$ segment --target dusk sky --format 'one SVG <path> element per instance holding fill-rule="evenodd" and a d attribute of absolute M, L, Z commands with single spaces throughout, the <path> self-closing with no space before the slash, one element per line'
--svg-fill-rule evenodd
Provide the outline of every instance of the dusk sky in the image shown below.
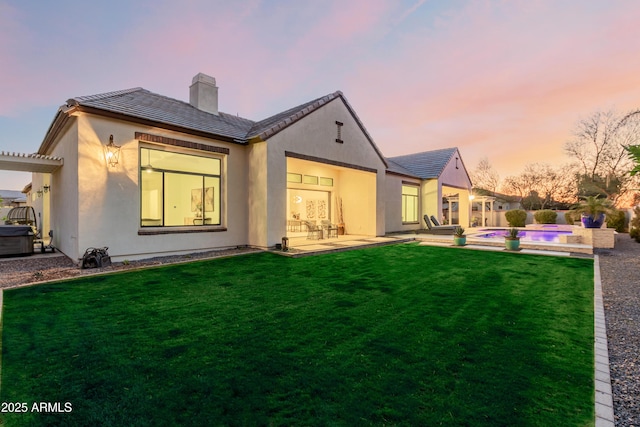
<path fill-rule="evenodd" d="M 624 111 L 640 107 L 640 3 L 636 0 L 525 0 L 521 1 L 421 0 L 285 0 L 281 1 L 145 0 L 76 1 L 0 0 L 0 151 L 36 153 L 59 106 L 72 97 L 138 87 L 187 102 L 192 77 L 200 71 L 215 77 L 219 88 L 219 110 L 256 120 L 341 89 L 383 153 L 388 157 L 455 146 L 459 148 L 468 171 L 472 171 L 482 157 L 487 157 L 502 178 L 519 173 L 526 163 L 545 162 L 556 165 L 568 162 L 562 148 L 577 120 L 599 109 Z M 20 190 L 32 180 L 30 174 L 0 171 L 0 189 Z"/>

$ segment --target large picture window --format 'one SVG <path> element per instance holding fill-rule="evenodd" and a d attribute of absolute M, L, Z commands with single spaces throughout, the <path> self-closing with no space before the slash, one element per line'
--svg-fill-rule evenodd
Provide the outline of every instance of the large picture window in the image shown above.
<path fill-rule="evenodd" d="M 415 186 L 406 185 L 402 185 L 402 223 L 415 223 L 419 222 L 418 217 L 418 201 L 419 187 Z"/>
<path fill-rule="evenodd" d="M 140 156 L 141 226 L 169 227 L 174 226 L 188 226 L 221 225 L 221 159 L 217 158 L 189 155 L 141 147 Z"/>

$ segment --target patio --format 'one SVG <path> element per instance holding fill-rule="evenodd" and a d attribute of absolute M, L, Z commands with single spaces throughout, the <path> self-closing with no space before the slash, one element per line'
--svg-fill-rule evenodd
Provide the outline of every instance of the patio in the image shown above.
<path fill-rule="evenodd" d="M 314 240 L 306 237 L 307 233 L 300 233 L 300 235 L 293 237 L 289 237 L 288 251 L 274 250 L 274 252 L 285 256 L 296 257 L 312 255 L 318 253 L 328 253 L 360 248 L 407 242 L 415 240 L 415 236 L 411 235 L 404 235 L 379 237 L 363 235 L 341 235 L 335 238 L 326 238 Z"/>

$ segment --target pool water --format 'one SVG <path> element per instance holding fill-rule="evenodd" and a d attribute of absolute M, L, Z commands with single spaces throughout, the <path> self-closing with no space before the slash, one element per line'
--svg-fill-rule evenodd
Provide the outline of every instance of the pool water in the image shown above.
<path fill-rule="evenodd" d="M 530 242 L 544 242 L 559 243 L 559 235 L 569 235 L 573 232 L 562 230 L 521 230 L 518 235 L 521 241 Z M 473 235 L 473 237 L 491 239 L 504 239 L 508 233 L 508 229 L 488 229 L 486 230 L 480 230 L 478 234 Z"/>

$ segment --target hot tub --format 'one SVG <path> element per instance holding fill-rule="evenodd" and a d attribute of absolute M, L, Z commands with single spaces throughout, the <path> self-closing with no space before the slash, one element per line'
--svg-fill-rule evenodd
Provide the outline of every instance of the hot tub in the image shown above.
<path fill-rule="evenodd" d="M 31 226 L 13 225 L 8 225 L 6 226 L 0 226 L 0 256 L 7 256 L 30 255 L 34 253 L 33 243 L 34 241 L 34 235 Z"/>

